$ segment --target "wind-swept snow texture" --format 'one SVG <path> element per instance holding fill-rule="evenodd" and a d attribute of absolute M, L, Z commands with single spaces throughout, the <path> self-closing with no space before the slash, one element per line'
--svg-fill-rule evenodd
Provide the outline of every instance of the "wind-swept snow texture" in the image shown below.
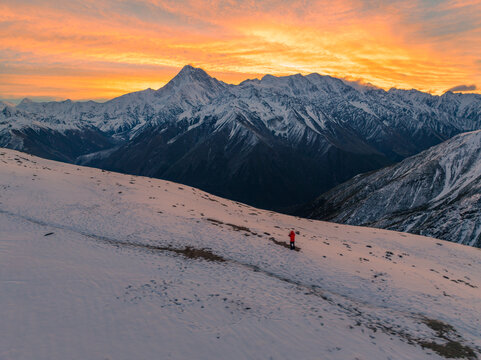
<path fill-rule="evenodd" d="M 148 90 L 127 94 L 104 103 L 71 101 L 40 103 L 25 100 L 15 107 L 0 103 L 0 146 L 47 158 L 92 166 L 114 171 L 160 178 L 191 185 L 220 196 L 268 209 L 284 209 L 311 201 L 320 194 L 360 173 L 381 168 L 415 154 L 462 132 L 481 129 L 481 95 L 447 93 L 439 97 L 413 90 L 383 90 L 316 74 L 278 77 L 267 75 L 261 79 L 247 80 L 238 85 L 226 84 L 210 76 L 202 69 L 186 66 L 168 84 L 157 90 Z"/>
<path fill-rule="evenodd" d="M 322 195 L 304 211 L 308 217 L 354 225 L 372 226 L 430 236 L 481 248 L 481 130 L 462 134 L 393 166 L 382 169 L 372 173 L 360 175 Z"/>
<path fill-rule="evenodd" d="M 261 210 L 217 197 L 193 188 L 155 179 L 125 175 L 45 160 L 11 150 L 0 150 L 0 360 L 126 359 L 343 359 L 442 359 L 451 355 L 474 360 L 481 351 L 480 317 L 481 313 L 481 254 L 478 249 L 415 235 L 308 220 Z M 287 242 L 290 229 L 299 231 L 297 238 L 298 252 L 288 250 L 278 242 Z"/>

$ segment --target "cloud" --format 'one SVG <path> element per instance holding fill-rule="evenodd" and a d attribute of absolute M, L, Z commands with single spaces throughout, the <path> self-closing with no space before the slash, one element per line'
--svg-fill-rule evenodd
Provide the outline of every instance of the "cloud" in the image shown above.
<path fill-rule="evenodd" d="M 27 96 L 52 96 L 75 99 L 112 97 L 149 87 L 158 88 L 167 82 L 186 64 L 202 67 L 211 74 L 228 83 L 238 83 L 247 78 L 260 77 L 267 73 L 278 75 L 318 73 L 365 82 L 386 89 L 393 87 L 422 90 L 440 94 L 455 84 L 481 83 L 481 49 L 478 45 L 481 34 L 481 5 L 479 0 L 319 0 L 102 0 L 0 0 L 0 96 L 11 98 Z"/>
<path fill-rule="evenodd" d="M 456 92 L 473 91 L 477 90 L 477 86 L 474 84 L 470 85 L 459 85 L 451 88 L 446 91 Z"/>

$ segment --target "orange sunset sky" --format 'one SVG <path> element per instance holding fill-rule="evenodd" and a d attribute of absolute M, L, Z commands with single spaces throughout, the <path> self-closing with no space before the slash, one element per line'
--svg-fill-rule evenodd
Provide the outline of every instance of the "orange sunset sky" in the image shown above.
<path fill-rule="evenodd" d="M 481 93 L 481 0 L 391 0 L 342 0 L 338 1 L 272 0 L 253 1 L 221 0 L 105 0 L 0 0 L 0 99 L 17 101 L 24 97 L 40 100 L 83 99 L 105 100 L 128 92 L 164 86 L 186 63 L 200 67 L 224 82 L 236 83 L 268 73 L 278 75 L 318 73 L 367 82 L 386 89 L 392 87 L 413 88 L 439 95 L 452 88 Z"/>

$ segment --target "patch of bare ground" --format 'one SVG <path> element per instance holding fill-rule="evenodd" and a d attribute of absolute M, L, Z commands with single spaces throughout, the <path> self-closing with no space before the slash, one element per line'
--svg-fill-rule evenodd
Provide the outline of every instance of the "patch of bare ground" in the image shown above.
<path fill-rule="evenodd" d="M 199 249 L 187 246 L 182 249 L 168 248 L 167 251 L 171 251 L 190 259 L 203 259 L 208 261 L 221 262 L 225 262 L 226 259 L 216 254 L 205 248 Z"/>
<path fill-rule="evenodd" d="M 214 253 L 208 249 L 203 248 L 199 249 L 193 247 L 187 246 L 183 248 L 176 248 L 168 246 L 158 246 L 145 244 L 133 243 L 119 243 L 122 245 L 154 251 L 171 252 L 185 257 L 191 259 L 203 259 L 208 261 L 221 262 L 225 262 L 226 259 Z"/>
<path fill-rule="evenodd" d="M 409 344 L 414 345 L 418 344 L 423 348 L 429 349 L 441 356 L 448 359 L 452 358 L 474 360 L 478 359 L 479 348 L 475 349 L 462 344 L 463 339 L 456 331 L 453 326 L 438 320 L 426 318 L 421 316 L 421 322 L 430 328 L 435 331 L 434 339 L 426 339 L 418 338 L 405 331 L 398 328 L 381 323 L 377 321 L 366 323 L 362 316 L 362 312 L 355 313 L 352 308 L 347 307 L 353 314 L 359 316 L 359 321 L 355 324 L 360 327 L 363 323 L 366 327 L 374 332 L 380 330 L 387 334 L 396 336 Z M 339 304 L 340 308 L 345 308 Z"/>
<path fill-rule="evenodd" d="M 233 230 L 238 231 L 242 231 L 252 233 L 254 234 L 250 229 L 244 226 L 229 223 L 225 223 L 219 220 L 211 218 L 206 218 L 206 220 L 214 224 L 219 225 L 225 225 L 231 227 Z"/>
<path fill-rule="evenodd" d="M 436 336 L 445 341 L 442 343 L 438 343 L 433 341 L 419 340 L 416 342 L 424 348 L 428 348 L 440 355 L 446 358 L 479 359 L 473 349 L 459 342 L 459 336 L 454 328 L 450 325 L 438 320 L 425 318 L 423 322 L 429 327 L 436 332 Z"/>
<path fill-rule="evenodd" d="M 191 259 L 201 259 L 209 261 L 218 262 L 225 262 L 228 260 L 223 257 L 214 253 L 210 249 L 202 248 L 198 249 L 190 246 L 186 246 L 182 248 L 177 248 L 169 246 L 163 246 L 133 242 L 121 241 L 109 239 L 107 238 L 89 235 L 85 235 L 100 241 L 113 245 L 117 247 L 124 247 L 140 249 L 149 251 L 154 252 L 171 252 L 185 257 Z"/>
<path fill-rule="evenodd" d="M 159 246 L 146 244 L 134 243 L 129 243 L 125 242 L 119 243 L 117 241 L 117 244 L 154 251 L 163 251 L 172 252 L 190 259 L 203 259 L 209 261 L 219 262 L 223 262 L 228 261 L 220 255 L 214 254 L 211 250 L 204 248 L 200 248 L 200 249 L 188 246 L 181 248 L 176 248 L 168 246 Z"/>

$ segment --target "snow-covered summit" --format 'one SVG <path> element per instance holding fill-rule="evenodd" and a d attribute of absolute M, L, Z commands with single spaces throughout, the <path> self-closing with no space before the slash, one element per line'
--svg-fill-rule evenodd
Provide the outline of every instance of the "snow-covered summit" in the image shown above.
<path fill-rule="evenodd" d="M 3 107 L 7 106 L 14 107 L 15 107 L 15 104 L 11 102 L 7 101 L 0 101 L 0 108 Z"/>
<path fill-rule="evenodd" d="M 178 86 L 178 87 L 182 86 L 191 85 L 194 83 L 201 83 L 212 86 L 214 89 L 218 85 L 223 83 L 207 74 L 204 70 L 200 68 L 196 68 L 190 65 L 185 65 L 181 70 L 173 79 L 169 81 L 167 85 L 170 87 Z"/>
<path fill-rule="evenodd" d="M 208 75 L 203 69 L 195 68 L 190 65 L 186 65 L 178 74 L 163 87 L 157 91 L 157 96 L 163 99 L 167 98 L 172 104 L 181 108 L 186 107 L 204 105 L 221 95 L 228 87 L 228 85 Z"/>
<path fill-rule="evenodd" d="M 34 101 L 29 98 L 23 98 L 19 104 L 17 106 L 20 108 L 24 107 L 29 106 L 29 105 L 34 103 Z"/>

